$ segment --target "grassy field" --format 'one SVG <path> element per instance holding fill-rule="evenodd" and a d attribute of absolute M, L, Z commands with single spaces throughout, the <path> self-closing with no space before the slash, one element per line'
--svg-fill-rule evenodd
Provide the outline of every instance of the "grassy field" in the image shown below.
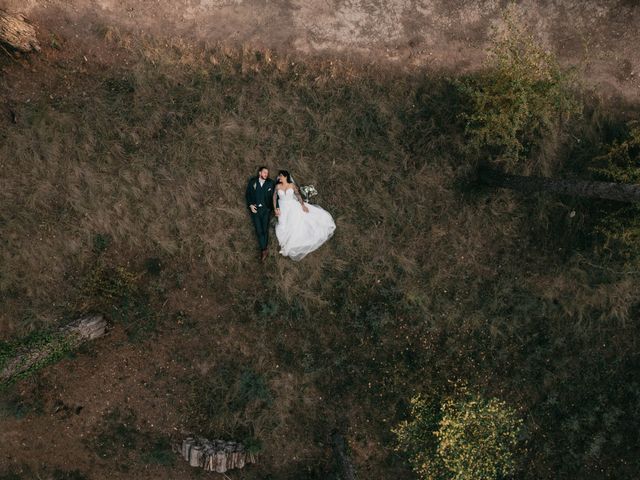
<path fill-rule="evenodd" d="M 639 468 L 637 416 L 640 408 L 637 268 L 614 260 L 592 229 L 601 204 L 571 199 L 489 190 L 472 182 L 477 162 L 465 148 L 463 101 L 453 79 L 434 74 L 408 74 L 331 59 L 301 59 L 253 49 L 197 48 L 176 42 L 167 46 L 109 32 L 110 47 L 131 59 L 129 67 L 114 66 L 73 74 L 73 65 L 54 71 L 56 89 L 15 105 L 16 123 L 7 115 L 0 120 L 0 283 L 2 339 L 9 340 L 97 310 L 125 329 L 129 342 L 164 342 L 171 350 L 177 321 L 181 339 L 193 338 L 198 348 L 173 349 L 186 374 L 178 382 L 188 398 L 179 411 L 182 424 L 208 435 L 243 440 L 263 454 L 262 464 L 233 478 L 329 478 L 332 467 L 327 442 L 333 428 L 343 427 L 362 478 L 413 478 L 405 457 L 394 450 L 391 428 L 407 415 L 409 399 L 418 392 L 450 391 L 452 382 L 461 380 L 483 394 L 500 398 L 519 411 L 525 421 L 517 478 L 632 478 Z M 318 188 L 317 203 L 331 212 L 338 223 L 334 239 L 299 264 L 279 257 L 272 237 L 270 259 L 262 266 L 243 198 L 247 177 L 261 164 L 290 170 L 298 181 Z M 562 175 L 580 174 L 584 160 L 602 153 L 626 121 L 587 94 L 585 112 L 556 146 Z M 106 458 L 115 458 L 111 411 L 86 445 L 100 446 Z M 224 315 L 197 309 L 176 291 L 211 300 Z M 128 455 L 129 471 L 136 471 L 145 461 Z M 174 461 L 162 461 L 159 466 L 170 472 Z M 148 438 L 125 430 L 128 438 Z"/>

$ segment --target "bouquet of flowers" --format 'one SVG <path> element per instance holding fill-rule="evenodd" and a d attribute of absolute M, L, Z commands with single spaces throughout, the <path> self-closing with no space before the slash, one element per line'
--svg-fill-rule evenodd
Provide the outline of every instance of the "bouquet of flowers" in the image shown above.
<path fill-rule="evenodd" d="M 304 200 L 308 202 L 310 198 L 314 196 L 318 193 L 314 186 L 312 185 L 306 185 L 300 187 L 300 191 L 302 195 L 304 198 Z"/>

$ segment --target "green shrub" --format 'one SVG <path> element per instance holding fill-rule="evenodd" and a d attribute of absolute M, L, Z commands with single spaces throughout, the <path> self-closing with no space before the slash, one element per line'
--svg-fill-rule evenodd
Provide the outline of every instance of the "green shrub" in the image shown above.
<path fill-rule="evenodd" d="M 0 480 L 23 480 L 25 477 L 18 473 L 12 472 L 6 472 L 8 473 L 4 473 L 0 474 Z"/>
<path fill-rule="evenodd" d="M 105 251 L 111 244 L 113 240 L 111 235 L 98 233 L 94 236 L 93 243 L 93 249 L 94 253 L 99 254 Z"/>
<path fill-rule="evenodd" d="M 116 304 L 124 299 L 135 295 L 137 288 L 136 275 L 123 267 L 118 267 L 114 268 L 107 265 L 100 261 L 98 261 L 95 266 L 89 273 L 83 285 L 83 293 L 85 296 L 93 299 L 101 305 L 111 305 Z"/>
<path fill-rule="evenodd" d="M 137 417 L 135 412 L 128 408 L 122 409 L 116 408 L 107 412 L 103 417 L 93 433 L 84 440 L 85 445 L 102 459 L 112 462 L 121 471 L 127 471 L 132 466 L 137 464 L 171 466 L 175 464 L 175 455 L 171 448 L 171 440 L 164 436 L 160 436 L 156 433 L 142 430 L 137 427 Z"/>
<path fill-rule="evenodd" d="M 606 154 L 595 158 L 591 170 L 598 179 L 612 182 L 634 184 L 640 184 L 640 122 L 631 122 L 628 126 L 628 131 L 624 140 L 614 140 Z"/>
<path fill-rule="evenodd" d="M 88 444 L 99 457 L 105 459 L 109 459 L 121 456 L 127 457 L 130 451 L 134 451 L 138 445 L 140 437 L 140 431 L 135 427 L 136 418 L 135 413 L 129 409 L 122 411 L 117 408 L 105 414 L 103 423 L 100 427 L 99 431 L 93 438 L 89 438 Z"/>
<path fill-rule="evenodd" d="M 165 438 L 159 438 L 152 442 L 150 448 L 142 454 L 141 458 L 144 463 L 155 465 L 171 466 L 174 465 L 176 456 L 172 450 L 169 439 Z"/>
<path fill-rule="evenodd" d="M 271 407 L 274 399 L 273 394 L 264 375 L 248 367 L 228 363 L 219 365 L 216 369 L 205 376 L 197 376 L 192 379 L 193 388 L 189 404 L 187 414 L 190 419 L 190 428 L 210 438 L 227 438 L 241 441 L 250 451 L 257 452 L 261 447 L 261 439 L 255 434 L 272 421 Z"/>
<path fill-rule="evenodd" d="M 601 236 L 603 250 L 613 255 L 625 263 L 635 263 L 640 256 L 640 206 L 633 204 L 621 204 L 617 202 L 601 202 L 595 227 L 595 232 Z M 635 184 L 640 184 L 640 124 L 632 122 L 625 137 L 613 141 L 606 154 L 595 158 L 591 163 L 590 170 L 597 180 L 620 183 Z"/>
<path fill-rule="evenodd" d="M 135 341 L 143 341 L 155 332 L 157 327 L 157 315 L 151 308 L 148 292 L 143 289 L 140 280 L 141 274 L 136 274 L 123 266 L 113 267 L 106 264 L 101 258 L 96 263 L 88 273 L 83 282 L 81 295 L 84 305 L 82 310 L 102 312 L 111 320 L 123 324 L 130 340 Z"/>
<path fill-rule="evenodd" d="M 507 406 L 505 402 L 494 398 L 488 400 L 462 390 L 455 395 L 444 400 L 439 406 L 437 402 L 425 400 L 421 395 L 411 399 L 411 420 L 400 423 L 394 431 L 398 440 L 398 450 L 406 452 L 415 471 L 425 480 L 494 480 L 513 474 L 515 469 L 515 451 L 518 436 L 522 423 L 513 409 Z"/>
<path fill-rule="evenodd" d="M 438 439 L 434 434 L 438 429 L 441 418 L 441 410 L 438 402 L 419 395 L 411 398 L 411 420 L 402 422 L 393 430 L 397 437 L 397 450 L 403 452 L 407 455 L 414 470 L 425 480 L 436 480 L 448 478 L 446 469 L 438 453 Z"/>
<path fill-rule="evenodd" d="M 457 84 L 467 102 L 467 111 L 462 115 L 466 122 L 466 132 L 469 142 L 468 146 L 474 155 L 487 156 L 495 163 L 510 171 L 525 173 L 533 171 L 548 172 L 552 167 L 553 160 L 544 158 L 540 154 L 534 163 L 532 153 L 550 144 L 558 131 L 563 119 L 578 111 L 578 105 L 572 94 L 573 76 L 562 69 L 553 54 L 543 49 L 538 40 L 528 33 L 526 26 L 518 19 L 512 10 L 508 9 L 504 16 L 505 30 L 495 32 L 486 67 L 483 72 L 463 78 Z"/>
<path fill-rule="evenodd" d="M 144 266 L 147 273 L 151 275 L 156 276 L 160 275 L 163 267 L 162 261 L 156 257 L 150 257 L 145 259 Z"/>

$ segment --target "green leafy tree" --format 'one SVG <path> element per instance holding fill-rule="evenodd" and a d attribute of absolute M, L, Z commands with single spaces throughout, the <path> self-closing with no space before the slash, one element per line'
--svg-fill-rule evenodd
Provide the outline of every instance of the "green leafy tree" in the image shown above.
<path fill-rule="evenodd" d="M 504 16 L 504 28 L 495 30 L 485 70 L 460 81 L 458 85 L 468 105 L 468 111 L 462 115 L 466 122 L 466 132 L 471 150 L 477 155 L 489 156 L 492 162 L 511 172 L 526 173 L 536 172 L 547 173 L 551 170 L 553 161 L 551 156 L 545 157 L 541 155 L 534 161 L 531 154 L 536 149 L 541 150 L 544 143 L 549 144 L 556 137 L 563 120 L 578 111 L 578 104 L 572 95 L 573 75 L 564 71 L 559 65 L 555 56 L 543 48 L 538 40 L 532 36 L 512 8 L 508 8 Z"/>
<path fill-rule="evenodd" d="M 504 402 L 495 398 L 486 399 L 462 389 L 455 395 L 444 400 L 440 405 L 419 395 L 411 400 L 411 419 L 401 423 L 394 430 L 398 441 L 397 450 L 406 452 L 413 468 L 422 480 L 493 480 L 503 478 L 514 473 L 516 465 L 515 453 L 522 422 L 515 411 Z"/>

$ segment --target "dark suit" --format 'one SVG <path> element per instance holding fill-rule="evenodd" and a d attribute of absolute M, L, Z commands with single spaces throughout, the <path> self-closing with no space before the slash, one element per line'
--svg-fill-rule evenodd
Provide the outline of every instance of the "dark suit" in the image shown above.
<path fill-rule="evenodd" d="M 251 178 L 248 183 L 245 195 L 248 209 L 252 204 L 257 207 L 257 213 L 249 212 L 254 225 L 260 249 L 265 250 L 268 244 L 268 234 L 270 217 L 273 209 L 273 198 L 275 191 L 275 182 L 269 178 L 264 181 L 263 185 L 260 185 L 259 176 Z"/>

